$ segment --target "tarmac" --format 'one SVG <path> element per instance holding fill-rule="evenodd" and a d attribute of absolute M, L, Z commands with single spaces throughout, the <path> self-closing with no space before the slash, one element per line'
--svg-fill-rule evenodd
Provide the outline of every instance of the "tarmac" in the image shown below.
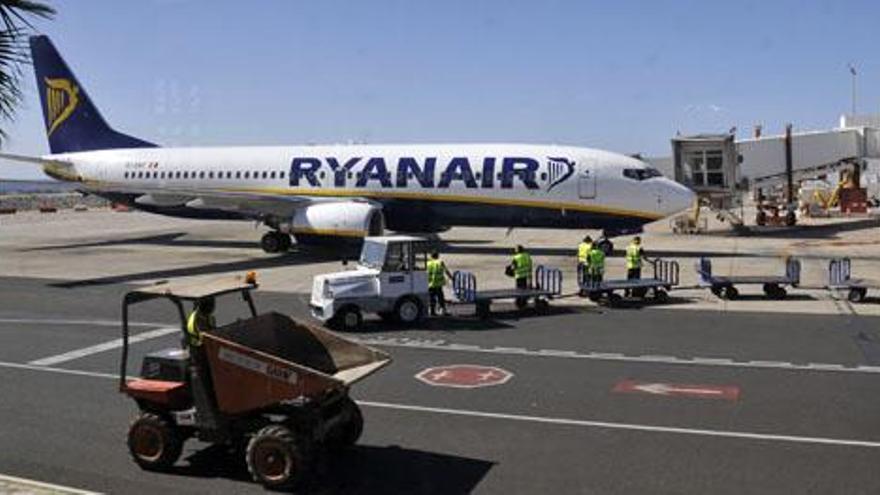
<path fill-rule="evenodd" d="M 828 257 L 848 255 L 858 276 L 880 279 L 879 221 L 868 219 L 824 220 L 797 230 L 766 230 L 744 238 L 717 231 L 701 236 L 673 236 L 664 222 L 651 226 L 643 237 L 648 253 L 680 261 L 683 286 L 695 284 L 693 265 L 700 255 L 712 256 L 717 274 L 781 273 L 783 255 L 802 257 L 805 289 L 793 289 L 786 301 L 767 301 L 745 288 L 743 300 L 723 301 L 701 289 L 675 290 L 669 304 L 606 308 L 574 296 L 553 301 L 549 314 L 516 311 L 510 304 L 499 304 L 489 321 L 472 317 L 473 307 L 456 304 L 451 317 L 428 320 L 418 328 L 399 328 L 369 318 L 364 332 L 352 337 L 391 353 L 393 365 L 352 388 L 367 422 L 359 445 L 331 460 L 312 493 L 879 493 L 876 465 L 880 458 L 880 299 L 875 291 L 867 303 L 854 304 L 821 288 Z M 47 493 L 260 493 L 263 489 L 251 482 L 240 457 L 191 441 L 172 474 L 142 472 L 129 458 L 124 437 L 136 407 L 117 391 L 121 296 L 135 286 L 177 277 L 203 277 L 257 270 L 261 285 L 256 297 L 258 307 L 305 318 L 312 275 L 343 269 L 335 255 L 313 250 L 295 250 L 284 255 L 264 255 L 257 246 L 261 230 L 242 222 L 203 222 L 102 210 L 85 212 L 29 213 L 0 217 L 0 443 L 0 492 Z M 565 269 L 567 292 L 573 292 L 571 257 L 580 232 L 489 229 L 454 229 L 441 235 L 447 265 L 476 272 L 482 287 L 504 287 L 511 282 L 501 274 L 513 245 L 528 245 L 537 261 Z M 136 373 L 143 354 L 180 344 L 171 307 L 150 303 L 132 315 L 138 340 L 133 346 L 129 373 Z M 506 373 L 504 383 L 473 388 L 436 387 L 416 377 L 430 375 L 429 368 L 473 364 Z M 246 313 L 234 299 L 218 313 L 219 324 Z M 622 256 L 611 259 L 609 272 L 623 274 Z"/>

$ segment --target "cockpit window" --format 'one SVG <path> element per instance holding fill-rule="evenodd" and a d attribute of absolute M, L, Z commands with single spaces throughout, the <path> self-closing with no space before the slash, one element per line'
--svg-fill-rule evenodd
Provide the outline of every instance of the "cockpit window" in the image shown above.
<path fill-rule="evenodd" d="M 628 178 L 639 181 L 641 181 L 657 177 L 661 177 L 662 175 L 657 169 L 650 167 L 643 168 L 628 168 L 623 170 L 623 175 Z"/>

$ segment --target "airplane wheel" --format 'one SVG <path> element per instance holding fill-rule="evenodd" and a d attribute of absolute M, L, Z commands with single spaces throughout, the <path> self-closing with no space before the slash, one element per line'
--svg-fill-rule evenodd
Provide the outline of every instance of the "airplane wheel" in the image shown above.
<path fill-rule="evenodd" d="M 280 248 L 280 252 L 285 252 L 291 249 L 292 243 L 292 239 L 290 235 L 281 233 L 279 231 L 278 235 L 281 242 Z"/>
<path fill-rule="evenodd" d="M 867 291 L 865 288 L 851 288 L 848 294 L 848 300 L 855 303 L 862 302 L 865 298 Z"/>
<path fill-rule="evenodd" d="M 273 231 L 272 232 L 268 232 L 262 236 L 261 241 L 261 248 L 267 253 L 276 253 L 282 250 L 283 242 L 284 242 L 281 237 L 277 232 Z"/>

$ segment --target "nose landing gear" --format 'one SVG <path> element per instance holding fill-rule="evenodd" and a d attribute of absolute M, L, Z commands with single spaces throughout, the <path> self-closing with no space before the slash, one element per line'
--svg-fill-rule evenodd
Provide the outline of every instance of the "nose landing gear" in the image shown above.
<path fill-rule="evenodd" d="M 263 235 L 261 242 L 261 248 L 267 253 L 271 253 L 286 252 L 291 246 L 292 242 L 290 236 L 277 231 L 270 231 Z"/>

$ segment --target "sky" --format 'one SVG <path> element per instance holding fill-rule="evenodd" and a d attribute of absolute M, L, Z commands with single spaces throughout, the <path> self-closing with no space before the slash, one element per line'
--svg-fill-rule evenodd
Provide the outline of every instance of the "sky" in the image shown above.
<path fill-rule="evenodd" d="M 851 106 L 850 63 L 856 67 L 858 112 L 880 112 L 880 29 L 880 1 L 597 1 L 369 0 L 362 1 L 60 0 L 50 2 L 59 12 L 53 21 L 34 23 L 39 32 L 49 35 L 106 119 L 115 129 L 165 146 L 286 145 L 313 143 L 392 143 L 513 142 L 575 145 L 656 156 L 670 155 L 670 140 L 676 133 L 723 132 L 736 125 L 742 137 L 762 123 L 765 134 L 780 133 L 788 121 L 797 129 L 830 129 Z M 28 67 L 24 76 L 25 101 L 15 121 L 1 123 L 10 136 L 1 146 L 3 152 L 36 155 L 49 153 L 32 71 Z M 0 178 L 39 178 L 41 173 L 31 167 L 0 162 Z"/>

